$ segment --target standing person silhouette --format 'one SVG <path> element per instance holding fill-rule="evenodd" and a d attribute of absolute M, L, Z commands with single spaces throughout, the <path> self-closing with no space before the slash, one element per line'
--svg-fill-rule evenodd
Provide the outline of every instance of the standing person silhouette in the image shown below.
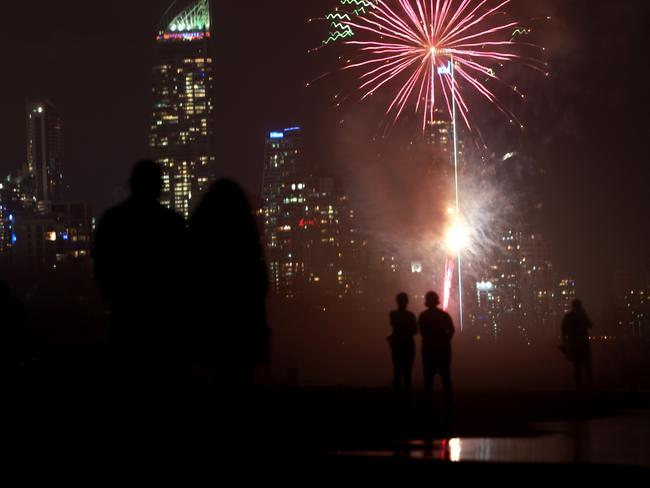
<path fill-rule="evenodd" d="M 419 316 L 419 326 L 422 339 L 422 357 L 425 380 L 425 393 L 430 397 L 433 392 L 433 386 L 435 374 L 440 374 L 447 404 L 450 410 L 453 406 L 453 393 L 450 368 L 452 356 L 451 341 L 455 331 L 454 325 L 450 315 L 437 307 L 440 303 L 439 297 L 434 291 L 426 294 L 425 303 L 427 310 Z"/>
<path fill-rule="evenodd" d="M 244 192 L 237 184 L 229 180 L 219 180 L 211 187 L 192 215 L 189 227 L 190 243 L 192 251 L 192 270 L 195 289 L 192 296 L 195 301 L 196 325 L 194 340 L 199 362 L 211 370 L 212 380 L 216 386 L 229 390 L 246 389 L 252 385 L 254 372 L 257 366 L 269 364 L 269 330 L 267 324 L 265 302 L 268 290 L 266 267 L 256 221 Z"/>
<path fill-rule="evenodd" d="M 589 339 L 589 329 L 593 328 L 593 323 L 584 309 L 581 300 L 574 300 L 572 304 L 572 310 L 565 315 L 562 322 L 562 349 L 569 361 L 573 364 L 575 379 L 576 392 L 582 392 L 585 385 L 588 391 L 592 386 L 592 368 L 591 349 Z"/>
<path fill-rule="evenodd" d="M 407 310 L 409 302 L 409 296 L 405 293 L 400 293 L 396 299 L 398 308 L 390 313 L 390 324 L 392 328 L 392 335 L 388 338 L 391 348 L 394 373 L 393 389 L 395 393 L 399 395 L 403 389 L 406 395 L 410 395 L 412 383 L 412 370 L 415 357 L 415 344 L 414 337 L 417 333 L 417 323 L 416 316 L 411 312 Z"/>
<path fill-rule="evenodd" d="M 177 375 L 182 362 L 182 293 L 183 287 L 181 258 L 184 254 L 185 240 L 185 223 L 179 215 L 161 205 L 158 200 L 162 186 L 160 165 L 152 161 L 141 161 L 134 166 L 130 180 L 131 196 L 124 202 L 109 210 L 100 220 L 95 238 L 94 261 L 96 281 L 111 310 L 110 345 L 120 382 L 137 387 L 149 384 L 164 384 Z"/>

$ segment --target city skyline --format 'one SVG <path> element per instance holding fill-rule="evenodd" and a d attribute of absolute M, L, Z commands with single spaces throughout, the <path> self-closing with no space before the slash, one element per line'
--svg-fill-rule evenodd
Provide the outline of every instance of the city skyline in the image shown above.
<path fill-rule="evenodd" d="M 647 258 L 643 251 L 647 246 L 647 231 L 634 224 L 648 215 L 640 187 L 646 169 L 633 161 L 640 161 L 642 144 L 635 127 L 642 127 L 643 103 L 623 108 L 607 103 L 611 115 L 603 117 L 603 124 L 585 123 L 578 115 L 593 113 L 589 104 L 575 99 L 574 86 L 580 86 L 587 100 L 595 100 L 601 82 L 590 76 L 589 57 L 584 57 L 586 45 L 578 45 L 568 51 L 561 49 L 575 38 L 571 30 L 586 31 L 605 18 L 598 8 L 594 20 L 581 22 L 575 18 L 580 2 L 570 2 L 563 8 L 548 4 L 556 22 L 548 44 L 555 75 L 538 94 L 540 102 L 525 109 L 533 123 L 523 143 L 538 163 L 543 163 L 550 182 L 545 190 L 549 216 L 547 224 L 559 266 L 587 285 L 586 296 L 595 303 L 606 296 L 600 281 L 618 268 L 642 267 Z M 161 1 L 135 7 L 151 29 L 132 21 L 110 36 L 112 53 L 104 43 L 92 37 L 89 46 L 100 47 L 106 59 L 100 65 L 83 55 L 81 65 L 68 56 L 60 56 L 55 43 L 39 58 L 44 66 L 55 63 L 71 69 L 81 84 L 70 92 L 51 68 L 43 78 L 31 77 L 20 90 L 10 83 L 7 88 L 13 97 L 22 92 L 20 105 L 8 98 L 7 114 L 16 113 L 11 107 L 24 106 L 24 98 L 39 96 L 51 98 L 65 116 L 67 131 L 65 160 L 77 200 L 90 200 L 97 213 L 125 196 L 128 170 L 133 161 L 146 153 L 150 80 L 149 67 L 153 65 L 152 33 L 169 3 Z M 346 139 L 333 129 L 321 130 L 309 112 L 321 113 L 327 122 L 337 120 L 326 102 L 318 101 L 318 95 L 299 90 L 308 76 L 300 72 L 318 69 L 311 64 L 321 62 L 303 54 L 312 43 L 308 27 L 301 22 L 310 15 L 287 2 L 286 23 L 296 27 L 291 36 L 260 22 L 260 36 L 266 35 L 279 48 L 268 50 L 268 61 L 261 60 L 258 67 L 245 66 L 236 76 L 216 76 L 216 92 L 223 103 L 221 115 L 217 109 L 217 142 L 221 158 L 220 175 L 236 176 L 253 196 L 259 187 L 263 134 L 275 127 L 289 126 L 294 120 L 320 136 L 323 145 L 345 149 L 346 144 L 329 144 Z M 238 6 L 222 5 L 223 15 L 215 15 L 217 61 L 227 68 L 221 71 L 232 75 L 247 53 L 254 52 L 255 38 L 241 40 L 226 19 L 236 17 Z M 24 161 L 24 145 L 18 143 L 24 130 L 12 115 L 13 122 L 3 120 L 5 153 L 0 158 L 3 174 L 11 172 Z M 80 112 L 79 87 L 103 86 L 114 85 L 120 95 L 107 104 L 93 105 L 89 111 Z M 602 149 L 600 133 L 621 137 L 622 156 L 613 160 L 619 149 Z M 253 73 L 270 73 L 270 66 L 279 63 L 278 75 L 261 85 Z M 37 35 L 27 43 L 26 54 L 37 55 L 44 42 Z M 57 42 L 70 44 L 79 31 L 73 26 L 66 35 L 54 35 Z M 339 160 L 332 173 L 346 173 L 347 166 L 364 158 L 353 155 L 354 162 Z M 542 114 L 542 105 L 557 111 L 563 106 L 559 124 L 550 122 L 558 119 Z M 108 19 L 121 7 L 109 5 L 102 29 L 115 29 Z M 92 132 L 103 138 L 89 137 L 83 126 L 106 128 Z M 104 144 L 108 133 L 118 137 L 118 144 Z M 632 29 L 623 41 L 632 44 L 637 31 Z M 304 38 L 304 44 L 287 45 L 288 39 Z M 506 145 L 495 141 L 494 151 L 502 151 Z M 601 273 L 594 272 L 593 262 L 603 265 Z M 17 64 L 17 55 L 8 52 L 8 60 Z M 100 75 L 89 85 L 86 74 Z M 307 61 L 307 66 L 294 66 L 296 60 Z M 591 193 L 609 196 L 590 200 Z M 85 121 L 77 113 L 89 115 L 91 124 Z M 314 142 L 309 142 L 307 152 L 314 153 Z M 122 74 L 127 71 L 131 74 L 127 83 Z M 137 66 L 136 70 L 123 70 L 124 66 Z M 309 108 L 298 108 L 307 99 Z M 35 19 L 40 27 L 46 17 Z M 107 150 L 99 152 L 99 140 Z M 97 107 L 112 107 L 105 113 Z M 603 225 L 612 232 L 601 233 Z M 614 128 L 631 127 L 627 132 Z M 236 161 L 238 153 L 245 163 Z M 89 63 L 89 70 L 79 68 Z M 268 108 L 253 116 L 263 106 Z M 244 93 L 253 97 L 245 100 Z"/>

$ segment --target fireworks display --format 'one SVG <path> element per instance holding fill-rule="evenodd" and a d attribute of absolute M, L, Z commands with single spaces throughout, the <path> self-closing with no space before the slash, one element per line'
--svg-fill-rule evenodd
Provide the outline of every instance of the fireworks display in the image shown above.
<path fill-rule="evenodd" d="M 512 0 L 341 0 L 341 7 L 326 16 L 333 30 L 323 43 L 327 44 L 339 40 L 354 48 L 355 54 L 347 58 L 345 70 L 356 70 L 360 73 L 358 87 L 364 100 L 381 89 L 393 91 L 386 113 L 396 121 L 409 106 L 422 115 L 422 126 L 434 119 L 436 108 L 444 108 L 450 115 L 453 108 L 452 96 L 455 95 L 460 114 L 466 125 L 470 128 L 470 105 L 465 94 L 468 89 L 477 93 L 507 115 L 511 123 L 521 125 L 513 114 L 500 103 L 494 91 L 494 84 L 503 83 L 498 73 L 506 63 L 521 58 L 514 48 L 518 45 L 517 38 L 529 35 L 531 30 L 510 19 L 505 10 Z M 538 70 L 545 70 L 544 64 L 526 58 L 525 63 Z M 526 98 L 515 85 L 509 88 L 520 97 Z"/>
<path fill-rule="evenodd" d="M 446 262 L 444 279 L 443 290 L 443 310 L 448 312 L 450 303 L 454 271 L 454 260 L 449 258 Z"/>
<path fill-rule="evenodd" d="M 340 7 L 325 16 L 325 19 L 330 22 L 331 30 L 327 38 L 323 41 L 323 45 L 327 45 L 334 42 L 354 36 L 354 32 L 349 23 L 353 18 L 365 15 L 377 6 L 377 0 L 340 0 Z"/>
<path fill-rule="evenodd" d="M 530 35 L 532 30 L 511 19 L 506 10 L 513 0 L 339 0 L 340 6 L 324 18 L 330 23 L 329 37 L 322 42 L 325 46 L 340 41 L 353 51 L 340 59 L 345 62 L 344 70 L 358 73 L 357 88 L 363 101 L 381 90 L 390 93 L 386 116 L 395 123 L 407 109 L 422 115 L 422 131 L 444 112 L 452 122 L 455 205 L 451 212 L 454 217 L 446 241 L 447 253 L 456 257 L 446 259 L 443 309 L 449 309 L 455 267 L 458 274 L 458 300 L 461 330 L 463 325 L 462 256 L 471 232 L 464 223 L 460 199 L 458 143 L 458 117 L 462 120 L 467 128 L 472 129 L 470 108 L 476 99 L 483 99 L 506 115 L 511 124 L 524 127 L 496 96 L 498 85 L 507 87 L 519 98 L 526 99 L 516 85 L 509 85 L 499 76 L 506 64 L 516 60 L 545 73 L 547 65 L 532 58 L 524 58 L 515 47 L 521 45 L 532 46 L 518 40 Z"/>

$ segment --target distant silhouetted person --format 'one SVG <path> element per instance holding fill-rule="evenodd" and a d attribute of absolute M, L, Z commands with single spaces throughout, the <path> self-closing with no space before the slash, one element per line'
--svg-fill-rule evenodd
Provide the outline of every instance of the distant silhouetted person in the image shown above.
<path fill-rule="evenodd" d="M 17 363 L 18 359 L 18 342 L 24 319 L 24 311 L 22 303 L 17 299 L 12 297 L 9 284 L 5 281 L 0 281 L 0 374 L 6 379 L 11 374 Z"/>
<path fill-rule="evenodd" d="M 585 311 L 580 300 L 574 300 L 572 304 L 572 310 L 565 315 L 562 322 L 562 349 L 568 360 L 572 362 L 574 368 L 576 391 L 581 392 L 584 386 L 583 381 L 586 383 L 586 387 L 590 389 L 592 385 L 592 373 L 591 350 L 589 336 L 589 330 L 593 327 L 593 323 Z"/>
<path fill-rule="evenodd" d="M 429 292 L 426 296 L 425 303 L 427 310 L 422 313 L 419 318 L 420 333 L 422 337 L 422 356 L 425 381 L 425 391 L 428 395 L 432 395 L 434 378 L 436 373 L 440 374 L 448 407 L 451 408 L 453 404 L 453 394 L 450 369 L 452 356 L 451 343 L 455 330 L 451 316 L 437 307 L 440 303 L 439 296 L 433 292 Z"/>
<path fill-rule="evenodd" d="M 214 385 L 231 389 L 252 385 L 255 367 L 269 363 L 269 331 L 267 322 L 265 302 L 268 290 L 267 272 L 256 221 L 244 192 L 237 184 L 229 180 L 220 180 L 211 187 L 192 215 L 189 226 L 194 288 L 192 298 L 196 304 L 194 308 L 196 314 L 195 351 L 201 364 L 211 370 Z"/>
<path fill-rule="evenodd" d="M 417 333 L 417 323 L 416 316 L 411 312 L 407 310 L 409 299 L 407 294 L 402 293 L 397 296 L 397 301 L 398 309 L 394 311 L 390 312 L 390 324 L 392 328 L 392 335 L 388 338 L 391 348 L 394 371 L 394 377 L 393 386 L 395 393 L 399 394 L 403 389 L 408 395 L 411 391 L 412 379 L 412 371 L 415 354 L 415 344 L 414 337 Z"/>
<path fill-rule="evenodd" d="M 187 283 L 183 278 L 180 259 L 185 255 L 185 223 L 181 217 L 158 202 L 162 187 L 160 166 L 152 161 L 141 161 L 135 165 L 130 179 L 131 197 L 107 212 L 100 221 L 97 229 L 94 254 L 96 280 L 112 311 L 112 321 L 110 333 L 111 348 L 122 380 L 138 384 L 166 382 L 176 375 L 182 362 L 183 326 L 181 308 Z"/>

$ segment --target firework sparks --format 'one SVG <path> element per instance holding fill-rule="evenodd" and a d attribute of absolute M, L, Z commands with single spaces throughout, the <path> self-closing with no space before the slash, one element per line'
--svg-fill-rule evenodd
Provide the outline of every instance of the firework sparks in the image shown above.
<path fill-rule="evenodd" d="M 502 106 L 491 87 L 491 82 L 502 82 L 497 73 L 503 65 L 520 57 L 513 50 L 516 37 L 531 32 L 514 21 L 509 20 L 504 10 L 512 0 L 378 0 L 370 2 L 353 1 L 352 5 L 365 5 L 362 15 L 357 9 L 351 13 L 338 11 L 328 16 L 336 30 L 325 43 L 346 37 L 345 44 L 355 48 L 358 55 L 348 60 L 345 70 L 360 70 L 359 87 L 362 99 L 366 99 L 381 89 L 393 89 L 394 93 L 386 111 L 396 121 L 409 106 L 422 115 L 423 127 L 434 118 L 436 107 L 442 107 L 451 114 L 454 95 L 464 123 L 470 128 L 469 104 L 460 84 L 482 96 L 508 116 L 512 123 L 521 125 L 513 114 Z M 509 87 L 520 97 L 525 98 L 516 86 Z M 532 67 L 542 69 L 542 63 L 536 66 L 533 61 Z M 453 69 L 456 77 L 450 76 Z"/>
<path fill-rule="evenodd" d="M 445 268 L 444 283 L 443 287 L 444 291 L 443 296 L 443 310 L 448 312 L 450 303 L 452 289 L 454 270 L 454 259 L 447 259 Z"/>
<path fill-rule="evenodd" d="M 338 0 L 342 6 L 356 7 L 353 11 L 337 10 L 325 17 L 334 31 L 322 44 L 326 45 L 340 40 L 355 49 L 356 54 L 347 59 L 344 69 L 359 71 L 359 90 L 363 101 L 380 90 L 393 91 L 385 114 L 396 122 L 408 107 L 422 114 L 422 130 L 435 121 L 435 114 L 441 110 L 446 111 L 453 123 L 453 153 L 455 193 L 455 220 L 447 238 L 448 253 L 456 253 L 456 260 L 447 258 L 444 279 L 444 309 L 448 311 L 455 267 L 458 271 L 458 299 L 461 329 L 463 329 L 462 252 L 467 245 L 469 233 L 462 220 L 460 199 L 457 116 L 470 128 L 470 93 L 486 100 L 506 115 L 512 124 L 523 126 L 513 114 L 503 106 L 496 96 L 494 84 L 502 84 L 509 87 L 519 98 L 526 99 L 517 87 L 507 85 L 498 74 L 507 62 L 523 59 L 514 50 L 517 38 L 529 36 L 532 31 L 509 18 L 505 9 L 513 0 Z M 524 63 L 545 73 L 546 64 L 528 58 Z"/>

